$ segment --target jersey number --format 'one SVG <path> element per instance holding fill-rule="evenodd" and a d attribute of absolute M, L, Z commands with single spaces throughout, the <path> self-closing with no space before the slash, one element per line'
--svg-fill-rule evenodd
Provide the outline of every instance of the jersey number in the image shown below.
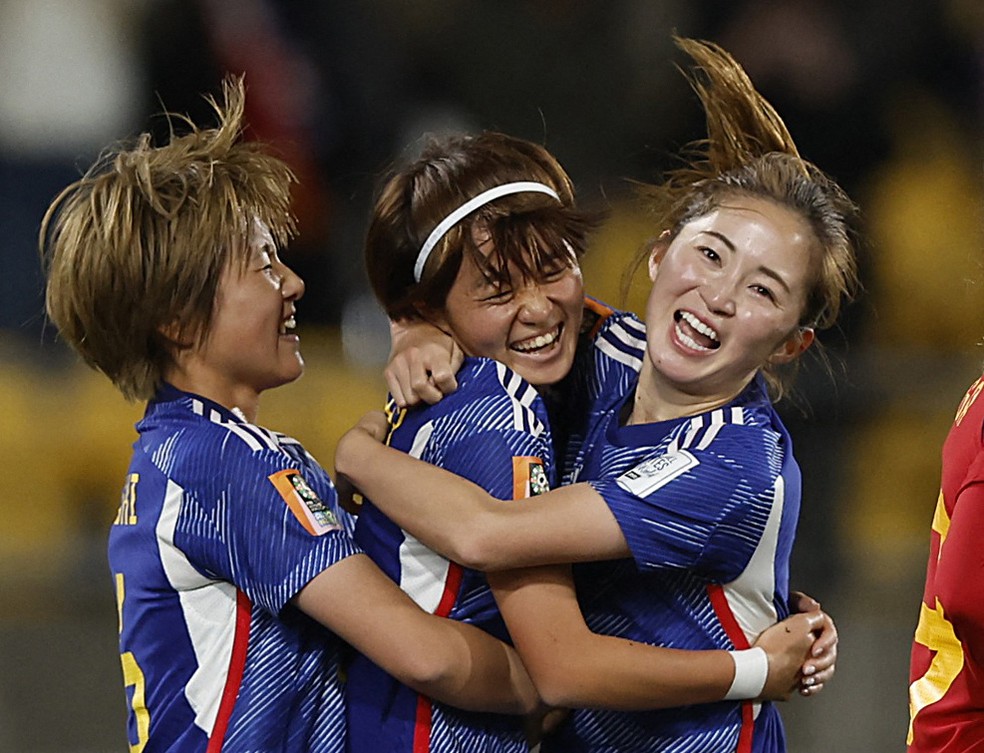
<path fill-rule="evenodd" d="M 130 743 L 129 747 L 130 753 L 141 753 L 149 740 L 150 714 L 146 706 L 144 674 L 132 652 L 128 651 L 121 654 L 121 660 L 125 689 L 132 689 L 130 704 L 135 722 L 137 737 L 137 743 Z M 125 595 L 124 576 L 119 572 L 116 576 L 116 593 L 120 634 L 123 628 L 123 607 Z"/>
<path fill-rule="evenodd" d="M 913 722 L 921 709 L 940 700 L 944 696 L 963 667 L 963 652 L 962 647 L 954 632 L 952 625 L 946 617 L 942 606 L 936 598 L 934 609 L 921 602 L 920 616 L 915 635 L 915 642 L 935 653 L 929 668 L 924 675 L 909 685 L 910 722 L 906 744 L 911 744 L 913 737 Z M 947 537 L 950 525 L 950 519 L 946 509 L 943 493 L 941 489 L 937 502 L 932 523 L 932 531 L 939 536 L 939 548 L 941 551 Z M 981 391 L 972 389 L 973 399 Z"/>

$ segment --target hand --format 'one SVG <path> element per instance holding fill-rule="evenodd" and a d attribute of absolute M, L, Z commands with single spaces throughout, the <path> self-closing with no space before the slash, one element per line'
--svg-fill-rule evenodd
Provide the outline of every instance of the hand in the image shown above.
<path fill-rule="evenodd" d="M 800 694 L 807 697 L 815 695 L 821 691 L 826 683 L 832 679 L 836 669 L 838 635 L 836 627 L 832 619 L 826 613 L 819 611 L 824 619 L 819 630 L 815 631 L 816 639 L 809 656 L 802 666 L 802 672 L 801 685 L 799 690 Z"/>
<path fill-rule="evenodd" d="M 455 374 L 463 361 L 464 354 L 452 338 L 429 322 L 405 320 L 391 323 L 391 352 L 384 374 L 390 392 L 399 407 L 404 408 L 423 402 L 434 404 L 458 388 Z"/>
<path fill-rule="evenodd" d="M 760 635 L 755 644 L 766 651 L 769 661 L 769 670 L 767 682 L 761 696 L 765 700 L 788 700 L 792 693 L 801 687 L 803 676 L 802 668 L 806 661 L 817 661 L 817 657 L 810 657 L 816 638 L 816 633 L 822 632 L 826 615 L 818 609 L 810 612 L 796 614 L 771 627 Z"/>
<path fill-rule="evenodd" d="M 838 635 L 836 627 L 830 616 L 823 613 L 824 623 L 817 635 L 817 639 L 811 651 L 811 655 L 802 667 L 803 676 L 799 693 L 804 696 L 816 695 L 834 675 L 837 653 Z M 791 591 L 789 601 L 792 612 L 810 612 L 820 610 L 820 603 L 810 596 L 798 591 Z"/>

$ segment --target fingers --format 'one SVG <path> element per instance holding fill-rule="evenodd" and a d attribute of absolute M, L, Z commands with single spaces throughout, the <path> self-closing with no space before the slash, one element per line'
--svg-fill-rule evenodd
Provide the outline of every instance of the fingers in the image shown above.
<path fill-rule="evenodd" d="M 421 348 L 411 347 L 392 359 L 385 369 L 384 374 L 390 393 L 400 408 L 411 407 L 420 403 L 434 404 L 457 389 L 455 371 L 460 362 L 459 358 L 456 363 L 454 349 L 449 356 L 447 349 L 440 349 L 430 355 Z"/>
<path fill-rule="evenodd" d="M 802 592 L 796 591 L 790 591 L 789 603 L 792 611 L 797 613 L 814 611 L 820 609 L 820 603 L 812 597 Z"/>
<path fill-rule="evenodd" d="M 449 394 L 457 390 L 457 382 L 455 373 L 450 367 L 434 368 L 430 373 L 430 381 L 433 386 L 438 392 L 439 396 L 435 402 L 442 396 Z"/>
<path fill-rule="evenodd" d="M 838 635 L 836 627 L 832 619 L 822 611 L 818 613 L 823 616 L 822 622 L 817 634 L 817 639 L 814 644 L 813 653 L 816 657 L 828 651 L 835 650 L 838 642 Z"/>
<path fill-rule="evenodd" d="M 807 686 L 817 684 L 823 684 L 830 681 L 833 677 L 836 669 L 837 651 L 835 645 L 828 650 L 816 656 L 811 656 L 804 664 L 802 670 L 804 679 L 812 679 L 812 683 L 803 683 Z"/>
<path fill-rule="evenodd" d="M 824 687 L 822 683 L 818 683 L 811 686 L 804 686 L 799 689 L 799 694 L 805 697 L 811 697 L 819 693 Z"/>
<path fill-rule="evenodd" d="M 836 628 L 831 618 L 824 613 L 820 612 L 822 619 L 821 625 L 818 631 L 818 636 L 811 649 L 810 656 L 803 666 L 800 694 L 807 697 L 819 693 L 827 682 L 833 678 L 836 668 L 838 636 Z"/>
<path fill-rule="evenodd" d="M 445 393 L 440 389 L 432 378 L 432 372 L 424 368 L 421 364 L 417 364 L 411 374 L 411 394 L 415 399 L 414 405 L 418 402 L 422 401 L 428 404 L 435 404 L 441 400 Z"/>
<path fill-rule="evenodd" d="M 411 407 L 414 403 L 409 402 L 403 390 L 403 384 L 409 385 L 409 372 L 401 374 L 397 370 L 400 365 L 405 366 L 405 364 L 400 364 L 390 363 L 384 371 L 384 375 L 390 395 L 392 396 L 398 407 L 403 408 Z"/>

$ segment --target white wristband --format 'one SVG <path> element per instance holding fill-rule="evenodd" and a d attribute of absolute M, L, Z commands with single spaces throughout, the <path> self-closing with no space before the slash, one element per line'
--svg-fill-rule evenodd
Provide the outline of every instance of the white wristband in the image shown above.
<path fill-rule="evenodd" d="M 769 667 L 767 653 L 760 647 L 754 647 L 749 649 L 729 651 L 735 665 L 735 672 L 734 679 L 724 700 L 749 700 L 759 697 L 767 681 Z"/>

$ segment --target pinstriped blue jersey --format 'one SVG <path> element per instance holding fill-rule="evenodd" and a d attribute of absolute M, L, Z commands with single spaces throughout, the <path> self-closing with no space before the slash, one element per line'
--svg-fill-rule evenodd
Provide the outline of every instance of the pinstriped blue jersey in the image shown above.
<path fill-rule="evenodd" d="M 565 482 L 588 481 L 606 501 L 620 525 L 632 552 L 631 560 L 575 566 L 575 576 L 584 615 L 592 631 L 685 650 L 746 648 L 762 630 L 787 614 L 788 564 L 799 510 L 801 478 L 788 435 L 772 405 L 761 377 L 753 381 L 737 398 L 723 408 L 698 415 L 657 423 L 622 426 L 620 416 L 633 394 L 645 347 L 643 326 L 628 314 L 610 316 L 597 336 L 594 355 L 595 379 L 584 382 L 590 390 L 587 417 L 567 464 Z M 576 709 L 557 735 L 544 744 L 544 751 L 784 751 L 784 735 L 778 713 L 772 704 L 725 702 L 673 709 L 631 713 Z"/>
<path fill-rule="evenodd" d="M 563 427 L 564 445 L 559 451 L 561 464 L 559 474 L 562 484 L 567 484 L 577 477 L 583 461 L 583 447 L 591 430 L 619 398 L 634 389 L 645 352 L 645 325 L 633 314 L 614 310 L 589 297 L 586 301 L 586 320 L 597 319 L 592 331 L 580 339 L 571 372 L 565 380 L 560 404 L 551 414 L 555 438 L 559 433 L 558 424 Z"/>
<path fill-rule="evenodd" d="M 511 500 L 547 490 L 554 470 L 546 410 L 535 389 L 502 364 L 488 359 L 468 358 L 457 375 L 459 389 L 435 405 L 399 412 L 390 409 L 392 446 L 476 482 L 496 498 Z M 483 752 L 527 750 L 520 717 L 462 711 L 430 700 L 390 677 L 361 655 L 348 667 L 346 693 L 349 715 L 351 749 L 357 753 Z M 509 639 L 484 575 L 446 560 L 398 527 L 368 500 L 359 515 L 355 539 L 379 566 L 426 611 L 475 624 L 500 639 Z"/>
<path fill-rule="evenodd" d="M 337 660 L 339 639 L 288 603 L 315 575 L 359 550 L 342 526 L 345 514 L 336 507 L 336 493 L 327 474 L 295 440 L 244 421 L 242 416 L 208 400 L 165 386 L 150 404 L 140 423 L 118 515 L 110 531 L 108 550 L 120 614 L 120 647 L 129 713 L 128 735 L 132 750 L 143 743 L 145 753 L 160 751 L 323 751 L 331 753 L 345 750 L 345 723 Z"/>

